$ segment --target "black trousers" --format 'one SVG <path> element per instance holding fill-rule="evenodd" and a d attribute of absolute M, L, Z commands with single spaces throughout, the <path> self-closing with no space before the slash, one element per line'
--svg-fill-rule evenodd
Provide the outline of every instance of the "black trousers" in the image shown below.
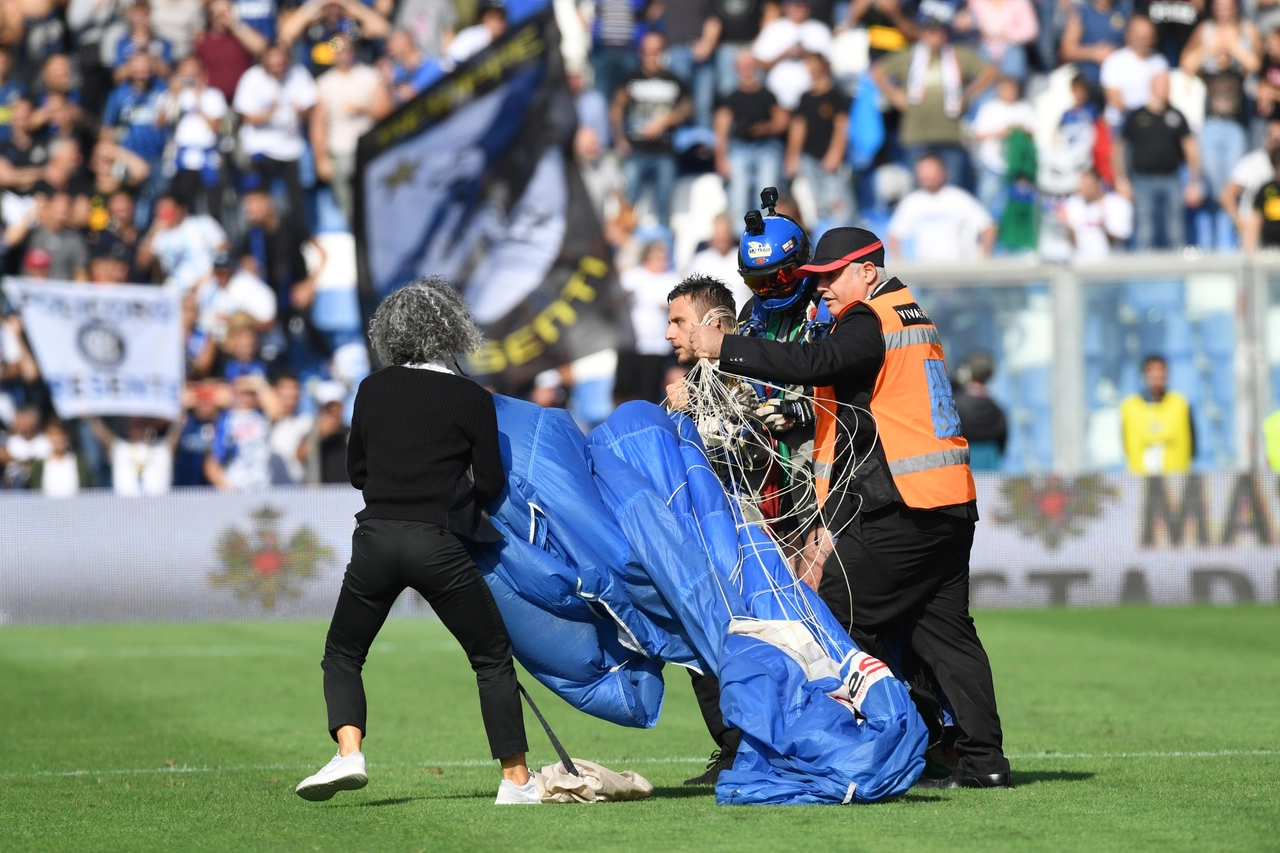
<path fill-rule="evenodd" d="M 1009 772 L 1009 765 L 1002 752 L 1002 736 L 990 665 L 969 612 L 969 561 L 975 522 L 939 512 L 914 511 L 899 503 L 857 517 L 842 534 L 825 566 L 818 593 L 857 643 L 870 654 L 883 655 L 883 640 L 896 640 L 927 667 L 951 703 L 960 732 L 956 745 L 962 770 L 981 774 Z"/>
<path fill-rule="evenodd" d="M 492 594 L 458 537 L 444 528 L 425 522 L 374 519 L 361 522 L 353 535 L 352 553 L 327 638 L 322 666 L 330 732 L 335 738 L 337 729 L 350 724 L 365 732 L 367 711 L 361 672 L 370 647 L 398 596 L 408 587 L 419 592 L 462 646 L 477 677 L 482 717 L 494 759 L 528 752 L 510 641 Z"/>
<path fill-rule="evenodd" d="M 718 679 L 712 675 L 702 675 L 690 670 L 693 690 L 709 733 L 721 751 L 723 755 L 736 755 L 742 736 L 741 730 L 727 725 L 723 718 L 720 707 L 720 693 Z"/>

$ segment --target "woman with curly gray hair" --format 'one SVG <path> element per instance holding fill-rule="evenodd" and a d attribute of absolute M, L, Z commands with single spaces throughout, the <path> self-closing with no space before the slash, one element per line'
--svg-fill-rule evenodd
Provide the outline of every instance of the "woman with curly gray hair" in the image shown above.
<path fill-rule="evenodd" d="M 340 748 L 328 765 L 299 784 L 296 793 L 308 800 L 328 800 L 338 791 L 363 788 L 368 781 L 362 743 L 366 728 L 366 704 L 361 673 L 369 649 L 396 599 L 408 587 L 419 592 L 466 651 L 478 682 L 481 712 L 493 757 L 501 762 L 503 776 L 496 803 L 531 804 L 540 802 L 525 761 L 527 746 L 510 641 L 493 597 L 461 540 L 494 541 L 502 538 L 480 509 L 483 503 L 497 497 L 505 486 L 494 400 L 484 388 L 448 370 L 445 360 L 475 352 L 484 342 L 461 294 L 441 279 L 422 279 L 388 296 L 374 313 L 369 330 L 373 348 L 386 367 L 363 380 L 357 393 L 348 448 L 347 467 L 351 484 L 363 492 L 366 507 L 357 514 L 351 557 L 327 637 L 322 665 L 330 733 Z"/>

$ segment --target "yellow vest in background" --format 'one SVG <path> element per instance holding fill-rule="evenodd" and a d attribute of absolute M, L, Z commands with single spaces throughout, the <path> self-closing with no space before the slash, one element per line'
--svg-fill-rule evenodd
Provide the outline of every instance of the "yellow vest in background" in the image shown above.
<path fill-rule="evenodd" d="M 1264 442 L 1269 463 L 1273 471 L 1280 473 L 1280 411 L 1276 411 L 1264 420 L 1263 427 Z"/>
<path fill-rule="evenodd" d="M 1123 400 L 1120 411 L 1127 466 L 1132 472 L 1147 475 L 1184 473 L 1190 469 L 1192 458 L 1192 430 L 1189 404 L 1184 397 L 1176 392 L 1168 391 L 1159 403 L 1148 402 L 1141 395 L 1135 394 Z"/>

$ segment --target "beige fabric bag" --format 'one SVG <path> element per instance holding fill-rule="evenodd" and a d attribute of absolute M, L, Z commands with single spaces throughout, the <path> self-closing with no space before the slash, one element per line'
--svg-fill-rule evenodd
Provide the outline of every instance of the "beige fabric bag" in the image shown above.
<path fill-rule="evenodd" d="M 543 803 L 582 803 L 628 801 L 645 799 L 653 795 L 654 789 L 652 784 L 634 771 L 616 772 L 590 761 L 574 758 L 573 762 L 580 776 L 570 775 L 559 762 L 532 773 Z"/>

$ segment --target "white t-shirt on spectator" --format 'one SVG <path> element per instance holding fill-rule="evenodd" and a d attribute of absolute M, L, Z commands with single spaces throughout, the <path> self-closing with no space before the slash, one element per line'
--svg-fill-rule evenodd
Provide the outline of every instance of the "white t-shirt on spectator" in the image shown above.
<path fill-rule="evenodd" d="M 27 462 L 48 457 L 52 451 L 51 441 L 43 434 L 38 434 L 33 438 L 29 439 L 17 434 L 10 434 L 5 441 L 5 451 L 18 462 Z"/>
<path fill-rule="evenodd" d="M 198 171 L 206 166 L 205 152 L 216 149 L 219 138 L 209 121 L 220 121 L 226 116 L 228 108 L 225 97 L 221 91 L 212 87 L 206 87 L 203 91 L 185 90 L 177 95 L 178 106 L 181 114 L 174 131 L 174 139 L 178 157 L 177 168 L 185 170 Z"/>
<path fill-rule="evenodd" d="M 636 340 L 636 351 L 641 354 L 652 355 L 666 355 L 672 353 L 672 346 L 665 338 L 668 325 L 668 309 L 667 296 L 679 282 L 679 276 L 674 272 L 653 273 L 641 266 L 630 269 L 623 273 L 620 280 L 622 288 L 630 298 L 630 312 Z"/>
<path fill-rule="evenodd" d="M 1164 56 L 1154 53 L 1145 59 L 1140 58 L 1132 49 L 1126 47 L 1111 53 L 1102 64 L 1100 70 L 1100 80 L 1104 89 L 1119 89 L 1125 112 L 1131 111 L 1142 106 L 1150 99 L 1151 81 L 1157 75 L 1168 71 L 1168 64 Z M 1125 117 L 1109 105 L 1107 109 L 1107 121 L 1114 126 L 1118 126 Z"/>
<path fill-rule="evenodd" d="M 277 311 L 277 296 L 270 286 L 248 271 L 238 269 L 232 276 L 225 287 L 221 286 L 215 277 L 211 276 L 201 284 L 197 293 L 197 303 L 199 307 L 199 327 L 211 335 L 215 341 L 221 342 L 225 337 L 227 320 L 238 312 L 247 313 L 260 323 L 269 323 L 275 319 Z"/>
<path fill-rule="evenodd" d="M 318 98 L 324 104 L 327 121 L 327 144 L 330 153 L 339 155 L 354 154 L 360 137 L 373 127 L 374 119 L 367 114 L 350 111 L 349 105 L 357 104 L 367 107 L 372 103 L 381 81 L 381 76 L 377 70 L 367 65 L 357 65 L 346 71 L 336 67 L 322 74 L 317 81 Z"/>
<path fill-rule="evenodd" d="M 1107 257 L 1111 251 L 1111 239 L 1126 240 L 1132 235 L 1134 224 L 1134 212 L 1132 202 L 1115 193 L 1107 193 L 1099 201 L 1089 202 L 1077 194 L 1068 198 L 1064 204 L 1064 218 L 1074 234 L 1075 259 L 1095 259 Z"/>
<path fill-rule="evenodd" d="M 690 263 L 689 272 L 708 275 L 718 279 L 728 287 L 735 300 L 735 315 L 740 313 L 753 294 L 744 282 L 738 268 L 738 249 L 734 246 L 726 255 L 721 255 L 713 248 L 709 246 L 695 254 Z"/>
<path fill-rule="evenodd" d="M 791 112 L 796 108 L 802 95 L 812 87 L 812 80 L 803 59 L 778 59 L 793 48 L 800 45 L 807 52 L 827 55 L 832 39 L 831 30 L 825 23 L 810 19 L 799 25 L 784 16 L 763 28 L 752 45 L 752 54 L 760 61 L 767 64 L 777 61 L 766 76 L 766 86 L 784 108 Z"/>
<path fill-rule="evenodd" d="M 296 161 L 301 157 L 305 147 L 302 132 L 301 114 L 312 107 L 317 101 L 316 85 L 309 72 L 299 64 L 289 67 L 282 83 L 263 69 L 261 65 L 256 65 L 245 72 L 237 85 L 233 105 L 236 112 L 245 115 L 272 111 L 269 120 L 263 125 L 255 126 L 246 121 L 241 124 L 240 137 L 245 153 L 250 156 L 259 155 L 278 161 Z"/>
<path fill-rule="evenodd" d="M 921 189 L 909 193 L 899 204 L 888 225 L 888 234 L 901 241 L 910 242 L 909 257 L 914 260 L 929 261 L 954 261 L 976 257 L 978 253 L 978 239 L 982 231 L 994 223 L 992 217 L 975 197 L 962 189 L 951 185 L 946 185 L 933 194 Z"/>
<path fill-rule="evenodd" d="M 121 496 L 146 496 L 161 495 L 169 492 L 172 482 L 172 455 L 167 444 L 162 440 L 151 442 L 131 442 L 118 438 L 112 445 L 111 450 L 113 489 L 115 494 Z"/>
<path fill-rule="evenodd" d="M 313 415 L 296 414 L 281 419 L 272 425 L 269 440 L 271 460 L 272 483 L 277 485 L 303 482 L 305 475 L 305 464 L 297 458 L 298 448 L 311 432 L 314 421 Z"/>
<path fill-rule="evenodd" d="M 998 133 L 1017 127 L 1030 133 L 1034 127 L 1035 117 L 1034 111 L 1030 104 L 1024 101 L 1017 101 L 1010 104 L 997 98 L 985 102 L 977 111 L 971 129 L 975 135 Z M 1006 149 L 1007 137 L 992 137 L 979 143 L 977 154 L 982 165 L 998 174 L 1005 174 L 1007 170 Z"/>
<path fill-rule="evenodd" d="M 188 215 L 178 226 L 157 232 L 152 241 L 152 248 L 166 276 L 166 284 L 176 287 L 182 293 L 199 284 L 212 270 L 213 260 L 218 248 L 227 244 L 227 235 L 215 219 L 207 215 Z"/>
<path fill-rule="evenodd" d="M 1254 198 L 1261 187 L 1275 178 L 1275 170 L 1270 161 L 1270 154 L 1264 147 L 1247 152 L 1234 166 L 1229 175 L 1229 180 L 1243 188 L 1237 208 L 1244 214 L 1253 209 Z"/>
<path fill-rule="evenodd" d="M 455 64 L 460 64 L 484 50 L 492 41 L 492 36 L 489 28 L 481 24 L 476 24 L 459 31 L 450 43 L 446 53 L 448 60 Z"/>
<path fill-rule="evenodd" d="M 48 458 L 44 460 L 41 484 L 41 492 L 44 496 L 52 498 L 62 498 L 71 497 L 77 494 L 81 486 L 77 457 L 70 452 L 59 458 Z"/>

